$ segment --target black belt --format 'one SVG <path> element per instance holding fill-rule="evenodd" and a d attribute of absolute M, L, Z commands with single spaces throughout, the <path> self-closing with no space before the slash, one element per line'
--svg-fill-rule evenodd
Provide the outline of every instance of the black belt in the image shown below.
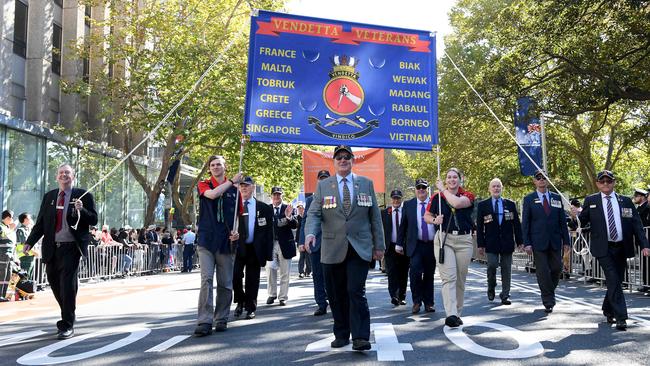
<path fill-rule="evenodd" d="M 623 241 L 616 242 L 608 241 L 608 246 L 614 248 L 619 248 L 623 246 Z"/>
<path fill-rule="evenodd" d="M 466 230 L 468 231 L 450 231 L 449 234 L 456 235 L 464 235 L 471 234 L 471 230 Z"/>
<path fill-rule="evenodd" d="M 423 241 L 418 239 L 417 242 L 417 243 L 428 244 L 432 244 L 433 242 L 433 240 L 427 241 Z"/>

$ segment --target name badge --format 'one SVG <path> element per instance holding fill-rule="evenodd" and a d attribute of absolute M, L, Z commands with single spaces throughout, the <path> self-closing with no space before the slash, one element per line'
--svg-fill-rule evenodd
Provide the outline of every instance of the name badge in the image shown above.
<path fill-rule="evenodd" d="M 336 203 L 336 199 L 335 196 L 324 196 L 323 199 L 323 203 L 322 205 L 323 209 L 332 209 L 337 207 Z"/>
<path fill-rule="evenodd" d="M 561 201 L 557 200 L 551 199 L 551 206 L 557 208 L 561 208 L 562 206 Z"/>
<path fill-rule="evenodd" d="M 63 210 L 64 208 L 64 206 L 58 206 L 57 204 L 56 209 L 59 210 Z"/>
<path fill-rule="evenodd" d="M 510 221 L 513 220 L 514 216 L 515 215 L 511 212 L 505 212 L 504 214 L 504 218 L 506 221 Z"/>
<path fill-rule="evenodd" d="M 622 213 L 621 213 L 623 218 L 631 218 L 633 217 L 633 213 L 632 208 L 622 208 Z"/>
<path fill-rule="evenodd" d="M 590 208 L 597 208 L 597 205 L 593 204 L 588 207 Z"/>
<path fill-rule="evenodd" d="M 458 235 L 458 231 L 457 230 L 453 230 L 455 231 L 452 231 L 453 236 L 454 235 Z"/>
<path fill-rule="evenodd" d="M 534 199 L 534 203 L 540 204 L 541 203 L 540 199 Z"/>
<path fill-rule="evenodd" d="M 258 226 L 264 226 L 268 223 L 267 222 L 265 217 L 261 217 L 259 218 L 258 219 Z"/>
<path fill-rule="evenodd" d="M 484 223 L 485 224 L 489 223 L 493 221 L 493 217 L 490 213 L 490 215 L 486 215 L 483 217 Z"/>
<path fill-rule="evenodd" d="M 370 196 L 365 194 L 359 194 L 357 197 L 357 205 L 361 207 L 371 207 L 372 205 L 372 201 Z"/>

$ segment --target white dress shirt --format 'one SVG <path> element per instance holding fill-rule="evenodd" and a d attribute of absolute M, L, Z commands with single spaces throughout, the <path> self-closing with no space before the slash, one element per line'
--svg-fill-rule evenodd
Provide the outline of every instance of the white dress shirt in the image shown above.
<path fill-rule="evenodd" d="M 399 224 L 401 225 L 403 218 L 403 214 L 402 209 L 403 205 L 398 206 L 400 207 L 392 207 L 391 220 L 392 229 L 391 240 L 392 243 L 397 243 L 397 237 L 398 229 L 395 224 L 395 217 L 399 212 Z"/>

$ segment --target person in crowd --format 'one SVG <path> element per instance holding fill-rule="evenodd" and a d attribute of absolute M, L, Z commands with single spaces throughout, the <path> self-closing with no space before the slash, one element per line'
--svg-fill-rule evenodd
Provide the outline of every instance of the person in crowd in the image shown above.
<path fill-rule="evenodd" d="M 442 296 L 446 315 L 445 324 L 450 327 L 457 327 L 463 324 L 461 317 L 464 301 L 465 284 L 469 266 L 473 253 L 473 242 L 472 237 L 473 221 L 471 216 L 473 209 L 475 197 L 473 193 L 462 188 L 462 173 L 456 168 L 451 168 L 447 170 L 444 184 L 441 178 L 437 180 L 436 185 L 439 191 L 430 200 L 425 219 L 426 223 L 438 225 L 434 240 L 434 251 L 440 276 L 442 280 Z"/>
<path fill-rule="evenodd" d="M 253 195 L 255 191 L 255 183 L 251 176 L 247 176 L 241 181 L 239 186 L 243 203 L 243 212 L 240 218 L 239 229 L 239 239 L 235 261 L 233 285 L 234 293 L 234 301 L 237 305 L 234 312 L 234 317 L 240 317 L 246 309 L 246 319 L 253 319 L 256 315 L 258 293 L 259 289 L 261 268 L 265 266 L 267 260 L 272 260 L 274 242 L 273 241 L 273 210 L 270 206 L 256 199 Z"/>
<path fill-rule="evenodd" d="M 103 245 L 110 245 L 113 241 L 113 239 L 111 233 L 109 229 L 109 225 L 103 225 L 101 234 L 100 239 Z"/>
<path fill-rule="evenodd" d="M 237 173 L 229 180 L 226 175 L 226 161 L 224 157 L 212 155 L 208 158 L 207 165 L 211 175 L 208 179 L 202 181 L 198 183 L 199 205 L 198 239 L 198 250 L 201 273 L 201 285 L 199 294 L 197 326 L 194 331 L 194 335 L 199 337 L 211 334 L 213 322 L 215 331 L 220 332 L 226 331 L 232 296 L 235 250 L 234 243 L 239 239 L 239 235 L 233 226 L 235 215 L 241 213 L 241 198 L 236 201 L 238 195 L 236 186 L 242 179 L 242 173 Z M 213 299 L 213 281 L 216 273 L 217 290 L 216 299 Z"/>
<path fill-rule="evenodd" d="M 633 201 L 636 206 L 637 210 L 647 237 L 650 235 L 650 207 L 648 203 L 648 191 L 638 188 L 634 190 Z M 644 256 L 641 260 L 641 286 L 637 290 L 641 292 L 650 293 L 650 258 Z"/>
<path fill-rule="evenodd" d="M 19 224 L 18 228 L 16 230 L 16 236 L 17 244 L 15 252 L 20 262 L 21 269 L 25 271 L 30 279 L 32 278 L 34 266 L 35 253 L 34 249 L 24 253 L 24 244 L 31 231 L 34 223 L 31 214 L 24 212 L 18 216 Z"/>
<path fill-rule="evenodd" d="M 190 273 L 192 270 L 193 265 L 192 261 L 195 251 L 195 244 L 196 236 L 193 229 L 185 229 L 182 239 L 183 249 L 183 267 L 181 272 Z"/>
<path fill-rule="evenodd" d="M 558 194 L 548 191 L 548 184 L 546 172 L 539 170 L 534 173 L 533 182 L 537 189 L 523 199 L 522 226 L 522 232 L 525 251 L 534 257 L 535 271 L 545 313 L 551 313 L 556 303 L 555 290 L 558 285 L 563 266 L 562 258 L 563 248 L 571 245 L 567 224 L 567 218 L 563 207 L 561 198 Z"/>
<path fill-rule="evenodd" d="M 501 197 L 503 185 L 499 178 L 493 178 L 489 184 L 490 198 L 482 201 L 477 204 L 476 224 L 477 228 L 477 245 L 481 256 L 487 256 L 487 296 L 489 301 L 493 301 L 495 297 L 495 290 L 497 282 L 496 275 L 496 269 L 500 267 L 502 289 L 499 295 L 502 305 L 511 305 L 510 296 L 512 257 L 516 246 L 523 248 L 521 225 L 519 216 L 515 202 Z"/>
<path fill-rule="evenodd" d="M 169 229 L 166 227 L 162 229 L 161 247 L 160 254 L 161 270 L 166 271 L 170 270 L 170 259 L 171 255 L 172 247 L 175 242 L 175 240 L 172 234 Z"/>
<path fill-rule="evenodd" d="M 292 229 L 297 228 L 297 220 L 293 213 L 293 209 L 292 205 L 283 203 L 283 188 L 276 186 L 271 189 L 273 216 L 273 240 L 274 244 L 273 249 L 273 260 L 266 265 L 268 285 L 268 292 L 267 305 L 274 304 L 275 299 L 279 299 L 279 305 L 284 306 L 288 298 L 290 275 L 290 271 L 292 258 L 296 256 L 296 247 Z M 280 288 L 278 294 L 278 276 L 280 283 Z"/>
<path fill-rule="evenodd" d="M 425 312 L 435 312 L 434 299 L 434 275 L 436 267 L 436 261 L 433 242 L 435 235 L 435 225 L 425 222 L 425 218 L 430 199 L 428 192 L 429 182 L 422 178 L 418 178 L 415 182 L 415 197 L 404 203 L 403 216 L 395 249 L 398 254 L 406 254 L 410 260 L 410 280 L 413 305 L 411 311 L 414 315 L 419 313 L 424 302 Z"/>
<path fill-rule="evenodd" d="M 74 328 L 79 266 L 81 256 L 88 256 L 87 248 L 90 241 L 89 227 L 97 224 L 97 215 L 92 194 L 80 188 L 73 187 L 75 179 L 75 172 L 70 164 L 64 163 L 57 168 L 57 178 L 58 188 L 50 191 L 43 197 L 36 223 L 25 243 L 25 251 L 29 251 L 42 237 L 42 260 L 46 265 L 46 270 L 48 281 L 61 310 L 61 320 L 57 322 L 57 338 L 66 339 L 74 336 Z"/>
<path fill-rule="evenodd" d="M 385 253 L 386 269 L 388 280 L 388 290 L 391 302 L 394 306 L 405 305 L 409 266 L 409 259 L 405 254 L 403 249 L 397 253 L 398 239 L 398 234 L 403 221 L 404 215 L 402 208 L 402 193 L 399 189 L 390 191 L 391 205 L 382 211 L 382 219 L 386 249 Z"/>
<path fill-rule="evenodd" d="M 4 210 L 2 213 L 2 220 L 0 223 L 0 302 L 5 302 L 9 301 L 6 296 L 12 272 L 12 265 L 16 243 L 16 225 L 13 218 L 13 211 L 9 210 Z"/>
<path fill-rule="evenodd" d="M 300 231 L 303 229 L 302 224 L 305 214 L 305 210 L 303 202 L 298 202 L 296 209 L 297 213 L 296 218 L 298 222 L 297 225 L 295 238 L 298 246 L 299 256 L 298 268 L 299 272 L 299 278 L 310 277 L 312 272 L 311 254 L 304 249 L 304 245 L 299 245 Z"/>
<path fill-rule="evenodd" d="M 305 213 L 302 219 L 301 228 L 299 231 L 299 248 L 309 253 L 312 264 L 312 276 L 314 292 L 314 299 L 317 305 L 317 308 L 314 313 L 314 316 L 321 316 L 326 314 L 328 305 L 327 296 L 325 288 L 323 273 L 323 268 L 321 264 L 321 240 L 322 234 L 318 226 L 315 239 L 312 246 L 308 248 L 305 245 L 305 232 L 307 213 L 313 200 L 313 194 L 306 198 Z M 317 173 L 318 182 L 331 176 L 328 170 L 322 170 Z"/>
<path fill-rule="evenodd" d="M 305 228 L 305 247 L 309 252 L 316 239 L 316 235 L 322 231 L 321 256 L 326 289 L 334 320 L 333 331 L 336 339 L 330 343 L 333 348 L 346 347 L 352 335 L 352 349 L 356 351 L 370 350 L 370 315 L 365 292 L 365 285 L 371 259 L 382 260 L 385 248 L 385 244 L 380 211 L 376 198 L 372 180 L 352 173 L 354 155 L 350 147 L 345 145 L 339 145 L 334 149 L 333 159 L 336 175 L 319 181 L 314 197 L 308 212 Z"/>
<path fill-rule="evenodd" d="M 615 322 L 617 330 L 626 330 L 628 314 L 622 284 L 627 266 L 627 258 L 635 257 L 634 239 L 639 243 L 643 256 L 648 257 L 650 253 L 650 245 L 646 236 L 638 213 L 631 199 L 615 192 L 616 178 L 613 172 L 608 170 L 598 172 L 596 184 L 600 192 L 586 197 L 583 205 L 584 209 L 579 216 L 581 223 L 591 223 L 590 238 L 591 252 L 596 258 L 605 275 L 607 290 L 602 307 L 603 314 L 610 324 Z"/>

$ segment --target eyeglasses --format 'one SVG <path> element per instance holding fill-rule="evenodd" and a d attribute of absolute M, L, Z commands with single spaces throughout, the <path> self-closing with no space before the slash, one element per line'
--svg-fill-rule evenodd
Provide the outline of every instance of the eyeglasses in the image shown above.
<path fill-rule="evenodd" d="M 610 179 L 602 179 L 598 181 L 599 183 L 604 184 L 613 184 L 614 181 Z"/>
<path fill-rule="evenodd" d="M 535 176 L 535 180 L 546 180 L 546 178 L 544 176 L 540 175 L 539 176 Z"/>
<path fill-rule="evenodd" d="M 415 187 L 417 188 L 415 189 L 420 190 L 426 190 L 427 188 L 427 186 L 419 185 Z"/>
<path fill-rule="evenodd" d="M 346 160 L 350 160 L 354 157 L 352 155 L 348 154 L 340 154 L 342 155 L 337 155 L 334 159 L 339 161 L 343 159 Z"/>

